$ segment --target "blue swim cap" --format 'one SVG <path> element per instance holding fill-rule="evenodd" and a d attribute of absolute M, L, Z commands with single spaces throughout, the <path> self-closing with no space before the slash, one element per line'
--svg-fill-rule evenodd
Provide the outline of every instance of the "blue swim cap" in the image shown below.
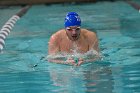
<path fill-rule="evenodd" d="M 65 20 L 65 27 L 74 26 L 81 26 L 81 20 L 79 16 L 76 12 L 70 12 L 66 15 Z"/>

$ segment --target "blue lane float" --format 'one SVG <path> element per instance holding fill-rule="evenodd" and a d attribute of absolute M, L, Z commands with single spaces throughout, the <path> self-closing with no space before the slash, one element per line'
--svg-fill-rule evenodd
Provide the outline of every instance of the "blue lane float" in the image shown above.
<path fill-rule="evenodd" d="M 0 53 L 3 49 L 5 44 L 5 40 L 6 38 L 10 33 L 12 29 L 16 23 L 28 10 L 31 6 L 26 6 L 23 8 L 17 13 L 10 18 L 5 24 L 5 26 L 4 24 L 0 31 Z"/>

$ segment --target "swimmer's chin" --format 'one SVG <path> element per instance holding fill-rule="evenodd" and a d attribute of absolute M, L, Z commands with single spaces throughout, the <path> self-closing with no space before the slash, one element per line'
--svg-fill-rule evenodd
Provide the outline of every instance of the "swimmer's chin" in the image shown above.
<path fill-rule="evenodd" d="M 79 37 L 77 36 L 73 36 L 73 38 L 72 36 L 70 40 L 75 41 L 79 39 Z"/>

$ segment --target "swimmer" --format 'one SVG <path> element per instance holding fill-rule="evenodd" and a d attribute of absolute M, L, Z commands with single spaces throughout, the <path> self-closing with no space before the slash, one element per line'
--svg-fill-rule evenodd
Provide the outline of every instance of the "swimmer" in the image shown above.
<path fill-rule="evenodd" d="M 60 53 L 76 53 L 74 52 L 79 53 L 85 53 L 90 50 L 97 50 L 95 51 L 99 52 L 98 43 L 98 39 L 95 32 L 93 32 L 83 28 L 81 28 L 81 20 L 79 15 L 75 12 L 70 12 L 66 15 L 64 23 L 65 28 L 61 30 L 58 31 L 51 36 L 48 47 L 49 47 L 48 52 L 49 55 L 54 55 Z M 66 61 L 66 63 L 73 65 L 78 65 L 78 66 L 82 64 L 84 61 L 84 59 L 80 58 L 78 58 L 78 62 L 73 58 L 68 58 Z M 60 62 L 60 60 L 50 60 L 48 61 L 58 63 L 62 63 L 64 62 Z"/>

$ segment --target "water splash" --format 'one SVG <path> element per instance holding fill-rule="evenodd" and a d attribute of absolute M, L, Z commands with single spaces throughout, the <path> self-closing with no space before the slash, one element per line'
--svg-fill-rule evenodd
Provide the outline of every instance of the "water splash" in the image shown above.
<path fill-rule="evenodd" d="M 73 50 L 73 53 L 60 53 L 53 55 L 48 55 L 43 59 L 47 60 L 58 59 L 64 61 L 69 58 L 72 58 L 76 60 L 77 59 L 81 58 L 85 60 L 85 61 L 89 59 L 94 59 L 92 58 L 100 59 L 102 57 L 100 53 L 99 53 L 95 50 L 91 50 L 85 53 L 78 53 L 77 50 Z"/>

